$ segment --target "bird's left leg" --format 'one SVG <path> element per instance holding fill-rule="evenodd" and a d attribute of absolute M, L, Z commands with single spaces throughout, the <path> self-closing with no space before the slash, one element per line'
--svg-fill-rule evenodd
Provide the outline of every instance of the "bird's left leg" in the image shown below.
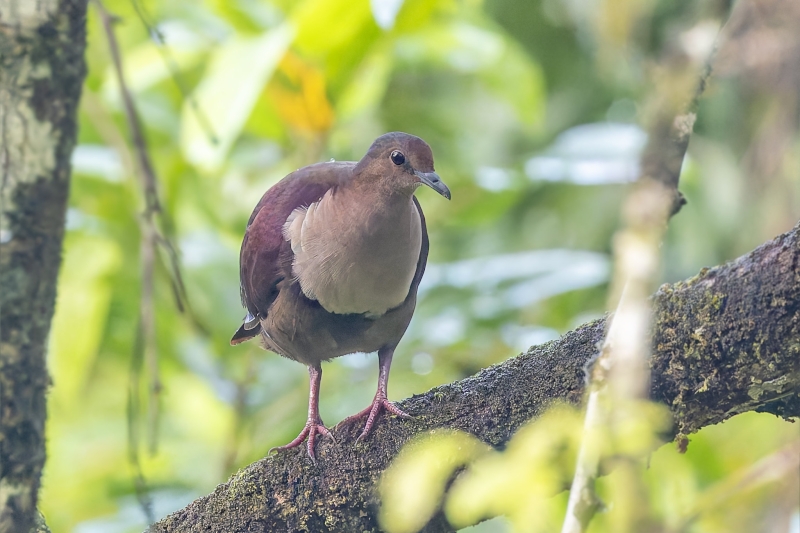
<path fill-rule="evenodd" d="M 343 420 L 340 424 L 347 424 L 353 421 L 361 419 L 365 417 L 367 418 L 364 428 L 357 440 L 361 440 L 369 434 L 380 411 L 384 409 L 402 418 L 410 418 L 410 416 L 387 399 L 387 393 L 388 379 L 394 350 L 395 346 L 381 348 L 378 352 L 379 364 L 379 373 L 378 386 L 376 394 L 371 405 L 362 411 Z"/>
<path fill-rule="evenodd" d="M 322 372 L 320 364 L 308 366 L 310 380 L 309 403 L 307 423 L 299 435 L 292 441 L 288 444 L 270 449 L 268 453 L 290 449 L 298 446 L 308 439 L 307 446 L 307 452 L 314 463 L 315 461 L 315 454 L 314 447 L 317 434 L 319 434 L 334 439 L 329 430 L 324 425 L 319 414 L 319 391 Z"/>

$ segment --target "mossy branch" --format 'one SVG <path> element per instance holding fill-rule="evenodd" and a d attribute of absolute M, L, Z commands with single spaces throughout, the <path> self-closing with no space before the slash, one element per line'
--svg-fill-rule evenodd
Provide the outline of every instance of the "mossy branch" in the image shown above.
<path fill-rule="evenodd" d="M 354 443 L 359 428 L 346 427 L 335 430 L 337 444 L 324 440 L 319 443 L 317 465 L 311 464 L 302 448 L 251 464 L 209 494 L 152 526 L 152 533 L 309 531 L 314 532 L 380 531 L 377 519 L 378 498 L 373 487 L 403 444 L 415 436 L 444 426 L 468 432 L 501 449 L 518 428 L 559 400 L 579 404 L 584 394 L 586 365 L 596 356 L 604 336 L 605 320 L 597 320 L 571 331 L 558 340 L 532 348 L 528 352 L 460 381 L 445 385 L 399 403 L 403 409 L 414 415 L 413 420 L 385 419 L 366 442 Z M 705 269 L 689 280 L 661 287 L 655 295 L 651 398 L 668 405 L 674 415 L 675 434 L 682 443 L 688 434 L 744 411 L 764 411 L 784 417 L 800 417 L 800 225 L 737 260 L 716 268 Z M 453 531 L 440 515 L 424 529 L 429 532 Z"/>

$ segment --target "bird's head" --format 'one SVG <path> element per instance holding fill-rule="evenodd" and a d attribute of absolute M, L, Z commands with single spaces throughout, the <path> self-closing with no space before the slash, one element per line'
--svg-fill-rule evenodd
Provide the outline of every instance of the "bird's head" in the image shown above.
<path fill-rule="evenodd" d="M 418 137 L 400 132 L 391 132 L 378 137 L 372 144 L 367 153 L 355 167 L 355 174 L 369 180 L 380 180 L 381 185 L 396 191 L 402 191 L 412 194 L 416 188 L 423 184 L 428 186 L 449 200 L 451 196 L 450 190 L 434 171 L 432 151 L 427 143 Z"/>

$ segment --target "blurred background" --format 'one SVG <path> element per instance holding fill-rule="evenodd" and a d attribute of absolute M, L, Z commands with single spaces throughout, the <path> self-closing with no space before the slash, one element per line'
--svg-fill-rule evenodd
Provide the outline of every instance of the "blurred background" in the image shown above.
<path fill-rule="evenodd" d="M 372 0 L 105 0 L 113 15 L 125 74 L 148 139 L 163 210 L 156 220 L 165 238 L 174 244 L 186 294 L 181 312 L 175 298 L 176 277 L 167 247 L 157 247 L 152 304 L 143 306 L 142 250 L 147 250 L 143 187 L 107 39 L 96 9 L 89 9 L 87 58 L 89 71 L 82 98 L 65 247 L 49 353 L 53 385 L 49 397 L 48 454 L 40 505 L 53 531 L 128 533 L 145 529 L 148 520 L 180 508 L 298 433 L 306 419 L 308 380 L 304 367 L 248 344 L 230 348 L 229 340 L 244 315 L 239 299 L 238 251 L 250 211 L 267 188 L 297 167 L 324 160 L 359 160 L 376 136 L 395 129 L 418 135 L 432 145 L 438 173 L 453 191 L 451 203 L 425 189 L 417 192 L 428 221 L 431 251 L 417 312 L 394 360 L 388 395 L 397 400 L 473 374 L 601 315 L 605 310 L 611 243 L 626 185 L 638 175 L 638 159 L 647 137 L 642 125 L 644 103 L 668 81 L 658 78 L 659 59 L 676 50 L 690 56 L 708 48 L 731 6 L 717 0 Z M 663 253 L 663 282 L 673 282 L 736 257 L 792 227 L 800 217 L 800 4 L 787 0 L 742 0 L 734 5 L 701 106 L 679 187 L 689 202 L 671 222 Z M 678 515 L 709 487 L 796 439 L 798 427 L 768 415 L 749 413 L 695 434 L 685 456 L 667 444 L 651 457 L 653 506 L 665 517 Z M 741 493 L 703 514 L 687 531 L 799 531 L 797 471 L 755 490 Z M 330 426 L 370 403 L 377 383 L 376 356 L 355 353 L 323 366 L 321 417 Z M 500 517 L 473 528 L 484 533 L 512 531 Z M 158 383 L 151 365 L 157 355 Z"/>

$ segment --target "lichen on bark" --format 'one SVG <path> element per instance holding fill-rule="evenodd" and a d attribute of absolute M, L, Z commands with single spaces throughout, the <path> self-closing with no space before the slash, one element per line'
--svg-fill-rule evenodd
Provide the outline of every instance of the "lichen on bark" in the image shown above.
<path fill-rule="evenodd" d="M 49 381 L 45 363 L 45 347 L 54 307 L 56 280 L 59 266 L 70 173 L 70 158 L 76 137 L 76 115 L 85 69 L 84 61 L 86 0 L 0 0 L 0 232 L 0 532 L 26 532 L 32 529 L 38 517 L 36 506 L 40 477 L 45 457 L 44 429 L 46 414 L 45 394 Z"/>
<path fill-rule="evenodd" d="M 797 416 L 800 403 L 797 393 L 800 372 L 800 240 L 797 226 L 793 231 L 781 236 L 750 253 L 724 266 L 703 270 L 690 280 L 661 288 L 654 299 L 657 311 L 653 349 L 661 356 L 653 358 L 653 369 L 660 377 L 653 396 L 672 405 L 679 434 L 689 434 L 707 425 L 717 423 L 737 413 L 751 410 L 771 412 L 782 416 Z"/>

